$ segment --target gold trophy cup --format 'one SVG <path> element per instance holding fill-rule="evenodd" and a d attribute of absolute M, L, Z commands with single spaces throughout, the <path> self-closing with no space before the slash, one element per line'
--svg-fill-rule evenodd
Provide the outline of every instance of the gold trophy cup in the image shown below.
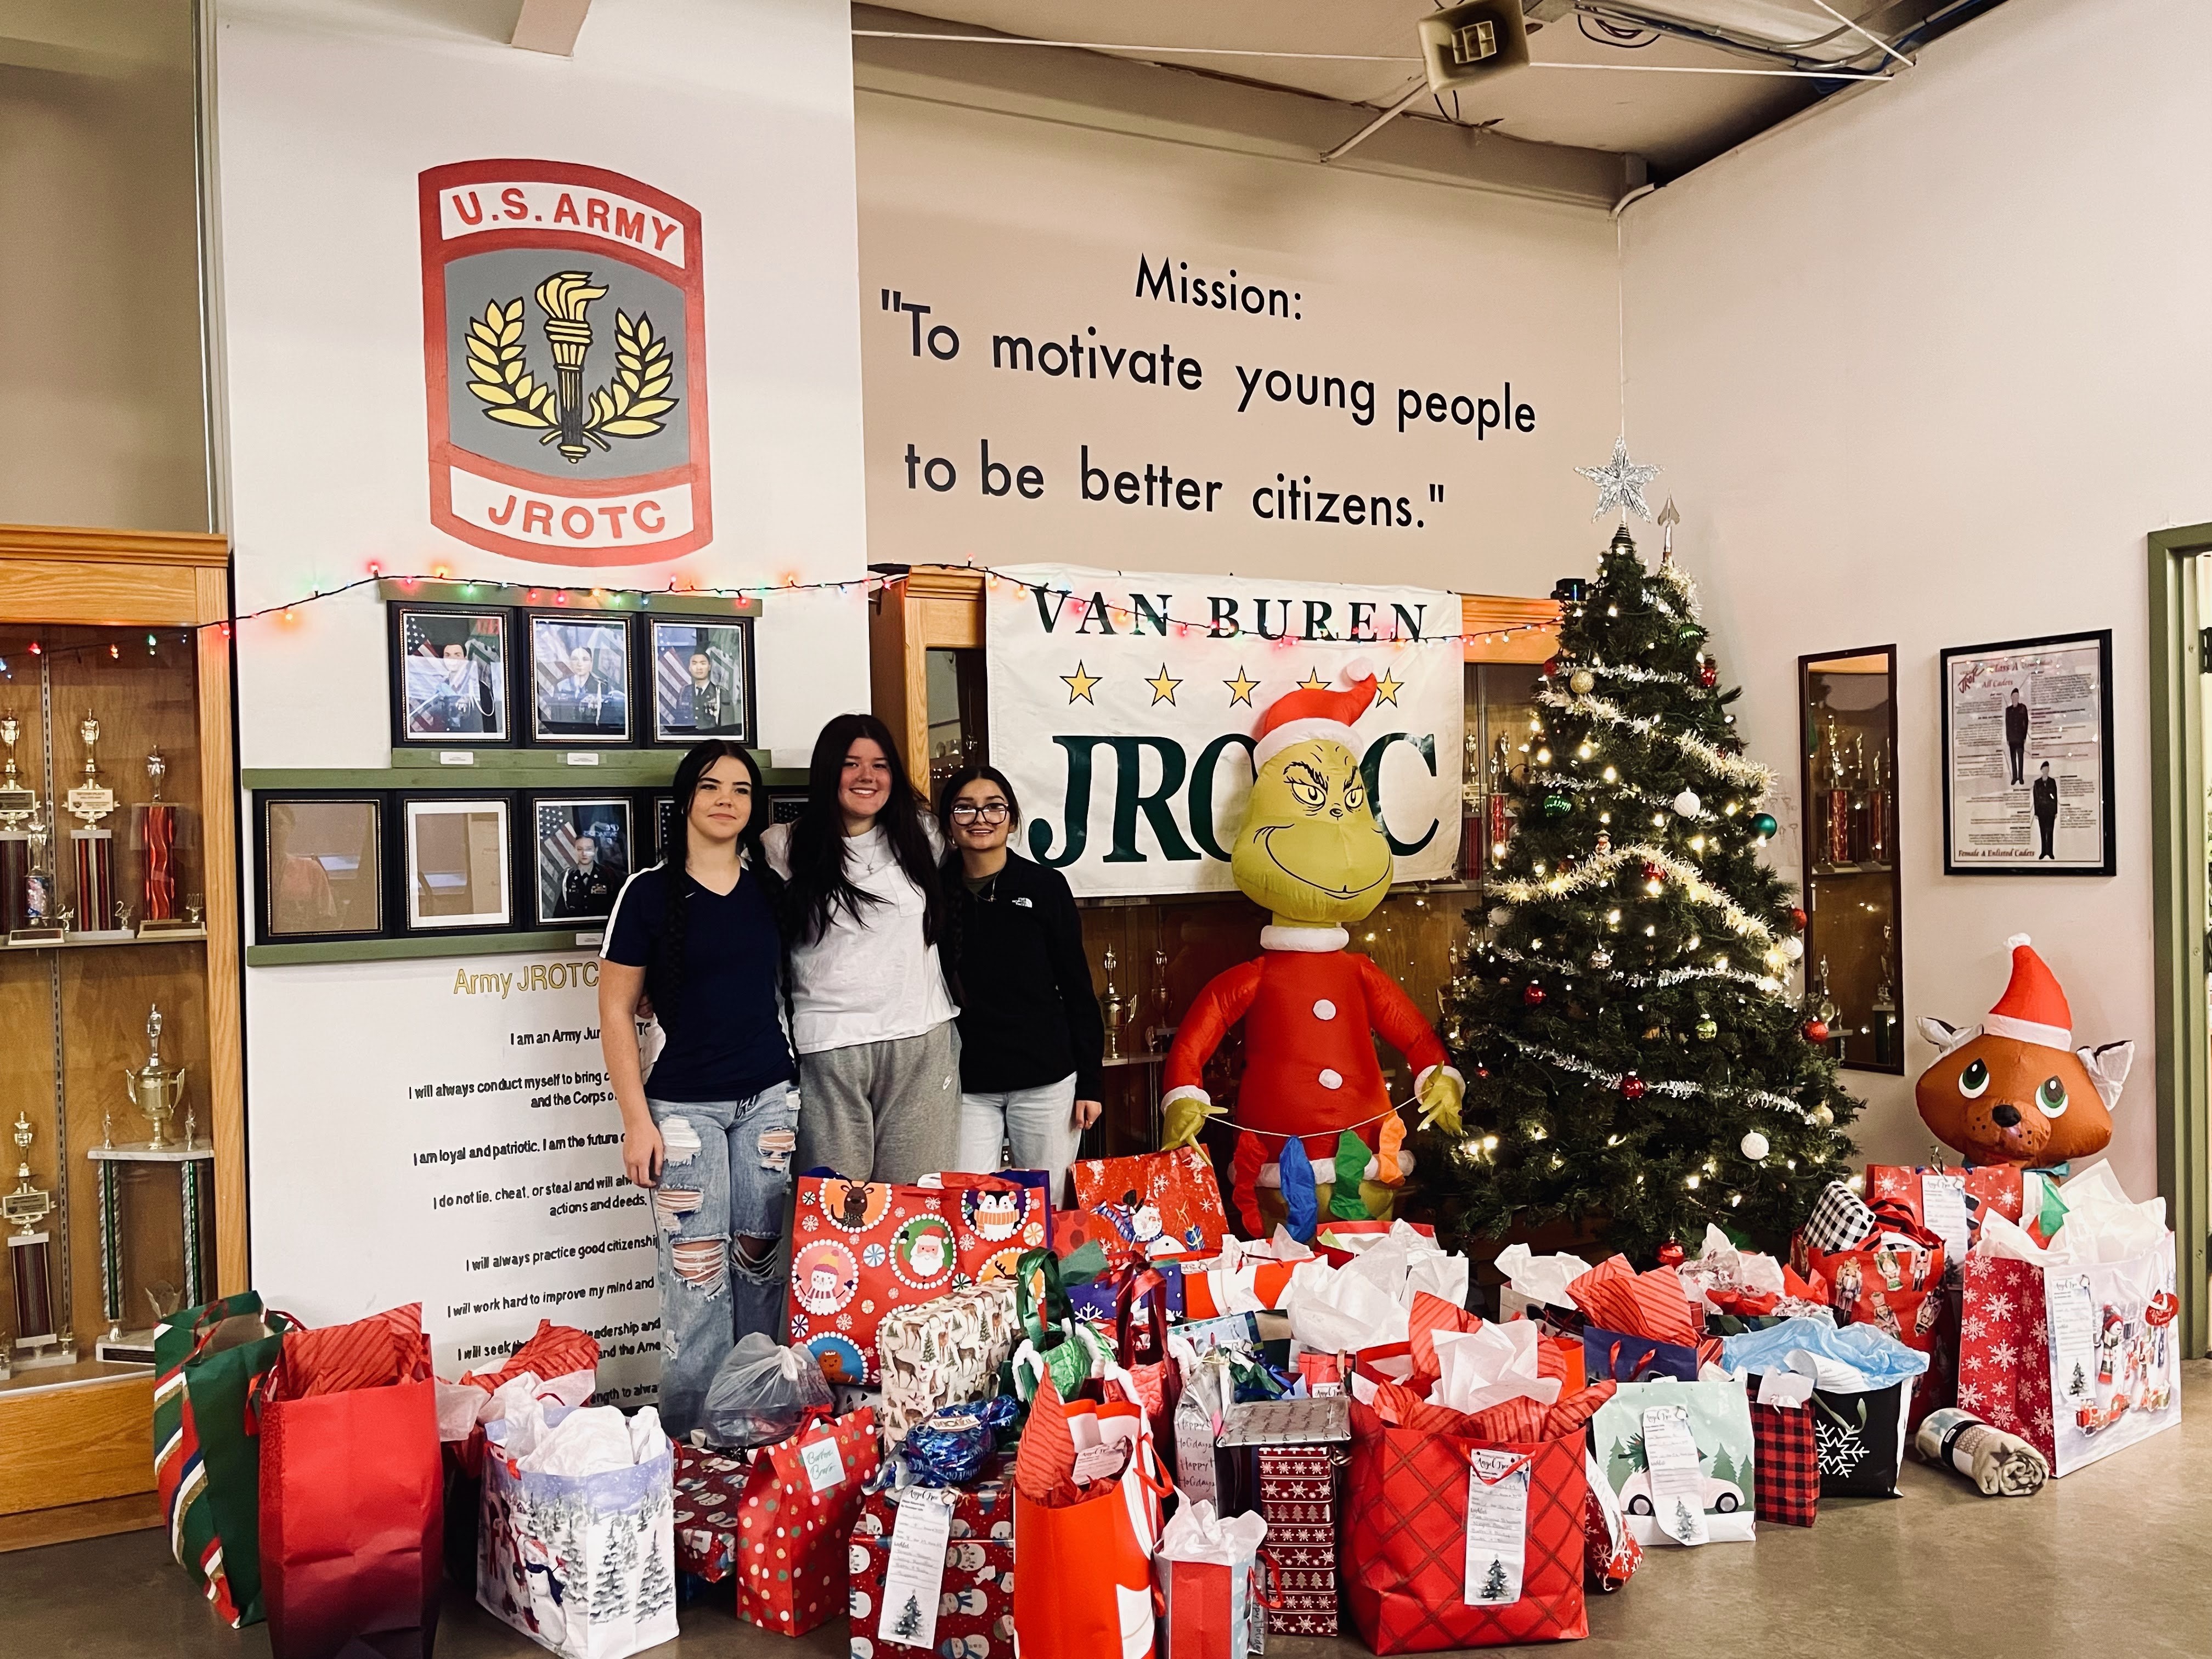
<path fill-rule="evenodd" d="M 157 1006 L 151 1008 L 147 1027 L 150 1051 L 145 1066 L 137 1069 L 125 1068 L 124 1075 L 131 1103 L 145 1118 L 149 1128 L 149 1149 L 160 1150 L 174 1144 L 168 1139 L 169 1122 L 182 1098 L 186 1068 L 180 1066 L 172 1071 L 161 1066 L 159 1046 L 163 1021 Z"/>

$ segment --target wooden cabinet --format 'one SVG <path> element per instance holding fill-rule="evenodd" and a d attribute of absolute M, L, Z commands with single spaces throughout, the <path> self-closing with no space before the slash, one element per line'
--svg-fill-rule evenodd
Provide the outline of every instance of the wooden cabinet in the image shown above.
<path fill-rule="evenodd" d="M 0 1331 L 10 1363 L 0 1382 L 0 1549 L 155 1524 L 150 1365 L 104 1359 L 100 1351 L 143 1352 L 159 1304 L 242 1288 L 246 1273 L 234 793 L 227 550 L 222 537 L 0 526 L 0 717 L 13 719 L 15 787 L 35 796 L 35 816 L 15 813 L 13 857 L 52 876 L 45 918 L 32 918 L 20 893 L 9 898 L 9 939 L 0 953 L 0 1135 L 8 1160 L 0 1192 L 44 1194 L 52 1209 L 35 1223 L 0 1231 L 42 1233 L 50 1343 L 25 1346 L 12 1260 Z M 182 1145 L 152 1160 L 94 1158 L 152 1138 L 125 1076 L 148 1065 L 149 1013 L 159 1007 L 161 1066 L 183 1069 L 182 1092 L 165 1133 Z M 74 836 L 97 801 L 70 792 L 105 787 L 115 802 L 92 826 L 111 834 L 80 873 Z M 103 857 L 112 888 L 94 892 Z M 103 1225 L 103 1179 L 114 1198 Z"/>

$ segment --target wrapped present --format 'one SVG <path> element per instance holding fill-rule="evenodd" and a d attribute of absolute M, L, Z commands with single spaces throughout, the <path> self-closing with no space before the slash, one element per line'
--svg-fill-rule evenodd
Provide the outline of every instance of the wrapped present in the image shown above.
<path fill-rule="evenodd" d="M 817 1171 L 796 1181 L 792 1272 L 787 1301 L 790 1341 L 811 1350 L 833 1382 L 874 1384 L 879 1377 L 876 1339 L 882 1320 L 895 1310 L 934 1300 L 961 1285 L 1012 1277 L 1023 1252 L 1045 1245 L 1049 1211 L 1041 1189 L 998 1177 L 964 1177 L 969 1184 L 939 1188 L 853 1182 Z"/>
<path fill-rule="evenodd" d="M 891 1659 L 903 1648 L 965 1659 L 1012 1659 L 1014 1555 L 1012 1487 L 1002 1467 L 970 1485 L 949 1489 L 888 1489 L 868 1494 L 854 1524 L 848 1551 L 851 1652 L 855 1656 Z M 886 1607 L 892 1540 L 902 1515 L 910 1510 L 925 1526 L 942 1522 L 946 1534 L 934 1596 L 909 1583 L 894 1607 Z M 942 1516 L 924 1514 L 920 1504 L 939 1505 Z"/>
<path fill-rule="evenodd" d="M 1229 1229 L 1215 1173 L 1205 1152 L 1194 1146 L 1120 1158 L 1079 1160 L 1072 1168 L 1077 1204 L 1106 1218 L 1129 1244 L 1148 1258 L 1211 1255 L 1218 1252 Z"/>
<path fill-rule="evenodd" d="M 1294 1398 L 1232 1406 L 1224 1413 L 1218 1444 L 1238 1475 L 1234 1489 L 1255 1493 L 1258 1507 L 1267 1524 L 1267 1547 L 1279 1571 L 1282 1606 L 1268 1612 L 1268 1629 L 1290 1635 L 1334 1635 L 1338 1629 L 1337 1559 L 1339 1492 L 1351 1437 L 1350 1400 L 1340 1395 L 1316 1398 Z"/>
<path fill-rule="evenodd" d="M 1109 1324 L 1116 1319 L 1122 1285 L 1148 1271 L 1160 1281 L 1158 1290 L 1146 1292 L 1163 1297 L 1165 1311 L 1173 1317 L 1182 1318 L 1188 1313 L 1184 1279 L 1184 1265 L 1169 1259 L 1146 1266 L 1133 1263 L 1109 1270 L 1084 1283 L 1066 1283 L 1066 1291 L 1072 1310 L 1077 1316 Z"/>
<path fill-rule="evenodd" d="M 1011 1356 L 1022 1332 L 1016 1313 L 1014 1282 L 1010 1276 L 955 1290 L 933 1301 L 899 1307 L 884 1315 L 875 1333 L 882 1396 L 877 1420 L 887 1447 L 895 1448 L 916 1423 L 940 1407 L 982 1399 L 995 1393 L 1000 1369 Z"/>
<path fill-rule="evenodd" d="M 738 1613 L 763 1629 L 796 1637 L 824 1623 L 845 1606 L 846 1540 L 860 1511 L 865 1485 L 880 1463 L 873 1412 L 865 1409 L 843 1417 L 812 1424 L 788 1440 L 754 1451 L 739 1506 Z"/>
<path fill-rule="evenodd" d="M 752 1458 L 750 1452 L 725 1455 L 677 1442 L 674 1450 L 673 1529 L 676 1561 L 678 1571 L 714 1583 L 727 1578 L 736 1571 L 740 1511 Z"/>

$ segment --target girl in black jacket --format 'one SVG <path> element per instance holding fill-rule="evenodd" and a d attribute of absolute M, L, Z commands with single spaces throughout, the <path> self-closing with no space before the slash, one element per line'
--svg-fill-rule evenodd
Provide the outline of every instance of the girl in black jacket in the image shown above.
<path fill-rule="evenodd" d="M 1003 1167 L 1048 1170 L 1055 1183 L 1074 1158 L 1079 1136 L 1101 1115 L 1103 1026 L 1082 943 L 1079 916 L 1064 876 L 1010 852 L 1007 842 L 1020 817 L 1012 784 L 994 767 L 969 764 L 945 780 L 937 806 L 947 847 L 945 888 L 952 895 L 959 1001 L 961 1103 L 957 1169 L 985 1173 Z"/>

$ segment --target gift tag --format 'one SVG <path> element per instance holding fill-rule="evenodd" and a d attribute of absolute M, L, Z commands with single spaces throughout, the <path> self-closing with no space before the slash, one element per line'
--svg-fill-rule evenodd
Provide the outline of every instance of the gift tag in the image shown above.
<path fill-rule="evenodd" d="M 1801 1408 L 1810 1399 L 1815 1386 L 1815 1378 L 1794 1371 L 1771 1371 L 1762 1374 L 1756 1403 L 1785 1408 Z"/>
<path fill-rule="evenodd" d="M 846 1470 L 835 1434 L 826 1434 L 816 1439 L 801 1443 L 799 1450 L 801 1463 L 812 1490 L 817 1494 L 832 1491 L 843 1483 Z"/>
<path fill-rule="evenodd" d="M 928 1650 L 933 1650 L 951 1522 L 952 1494 L 938 1489 L 912 1486 L 901 1493 L 889 1545 L 878 1636 L 884 1642 Z"/>
<path fill-rule="evenodd" d="M 2054 1352 L 2054 1367 L 2060 1392 L 2067 1399 L 2085 1399 L 2092 1396 L 2096 1367 L 2096 1325 L 2090 1282 L 2086 1275 L 2047 1274 L 2050 1328 Z"/>
<path fill-rule="evenodd" d="M 1470 1604 L 1499 1605 L 1522 1599 L 1530 1473 L 1528 1455 L 1478 1448 L 1471 1452 L 1462 1598 Z"/>
<path fill-rule="evenodd" d="M 1128 1439 L 1113 1439 L 1080 1449 L 1076 1452 L 1072 1477 L 1079 1486 L 1100 1480 L 1118 1480 L 1125 1468 L 1135 1443 Z"/>
<path fill-rule="evenodd" d="M 1699 1460 L 1686 1407 L 1655 1406 L 1642 1413 L 1647 1480 L 1652 1514 L 1660 1534 L 1670 1541 L 1685 1546 L 1702 1545 L 1709 1540 Z"/>
<path fill-rule="evenodd" d="M 1922 1176 L 1922 1205 L 1926 1227 L 1943 1239 L 1947 1262 L 1963 1262 L 1969 1246 L 1969 1224 L 1963 1176 L 1929 1174 Z"/>

